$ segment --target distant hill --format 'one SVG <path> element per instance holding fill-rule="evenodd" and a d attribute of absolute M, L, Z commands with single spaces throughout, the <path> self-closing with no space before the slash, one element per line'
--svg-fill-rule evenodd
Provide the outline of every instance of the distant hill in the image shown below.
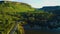
<path fill-rule="evenodd" d="M 46 6 L 42 8 L 39 10 L 50 11 L 52 10 L 52 11 L 56 10 L 60 10 L 60 6 Z"/>
<path fill-rule="evenodd" d="M 56 14 L 60 14 L 60 6 L 46 6 L 40 9 L 37 10 L 42 10 L 46 12 L 51 12 Z"/>

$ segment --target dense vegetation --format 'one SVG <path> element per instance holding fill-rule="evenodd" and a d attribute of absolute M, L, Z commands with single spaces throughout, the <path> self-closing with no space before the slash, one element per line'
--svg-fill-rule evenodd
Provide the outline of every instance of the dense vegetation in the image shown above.
<path fill-rule="evenodd" d="M 22 15 L 20 14 L 21 15 L 23 19 L 22 20 L 26 22 L 28 23 L 26 24 L 28 24 L 32 27 L 34 27 L 36 25 L 42 27 L 47 27 L 45 28 L 49 27 L 47 28 L 52 29 L 60 27 L 60 22 L 58 18 L 57 20 L 57 16 L 55 14 L 44 12 L 43 13 L 39 12 L 40 13 L 36 12 L 30 12 L 28 13 L 22 13 Z"/>
<path fill-rule="evenodd" d="M 30 5 L 24 3 L 14 2 L 10 2 L 6 1 L 8 2 L 0 1 L 0 34 L 3 33 L 4 34 L 8 34 L 12 28 L 13 28 L 16 23 L 20 18 L 20 14 L 16 14 L 22 12 L 34 11 L 34 7 L 33 9 Z"/>
<path fill-rule="evenodd" d="M 48 26 L 48 29 L 52 29 L 60 27 L 60 22 L 59 15 L 54 14 L 56 13 L 50 12 L 46 12 L 42 10 L 37 10 L 34 8 L 33 8 L 29 5 L 24 3 L 14 2 L 10 2 L 6 1 L 8 2 L 1 1 L 0 4 L 0 34 L 9 34 L 12 29 L 13 29 L 15 25 L 20 24 L 18 25 L 18 29 L 14 32 L 19 34 L 20 34 L 19 30 L 19 26 L 20 27 L 19 25 L 20 25 L 23 26 L 28 24 L 32 29 L 35 25 L 36 25 L 42 28 L 40 29 L 43 29 L 43 27 L 47 28 Z M 19 33 L 18 33 L 18 32 L 19 32 Z"/>

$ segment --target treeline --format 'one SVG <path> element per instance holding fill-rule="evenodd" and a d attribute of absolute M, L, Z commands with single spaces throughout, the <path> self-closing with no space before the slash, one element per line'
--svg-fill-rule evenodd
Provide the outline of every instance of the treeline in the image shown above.
<path fill-rule="evenodd" d="M 35 27 L 33 26 L 37 25 L 41 27 L 47 27 L 45 28 L 49 27 L 47 28 L 52 29 L 56 28 L 56 30 L 59 26 L 60 28 L 60 20 L 57 18 L 60 17 L 56 15 L 56 14 L 44 12 L 43 13 L 39 12 L 41 13 L 35 12 L 37 13 L 33 12 L 34 13 L 30 12 L 28 13 L 23 13 L 19 14 L 21 15 L 21 20 L 25 22 L 31 26 L 31 27 Z"/>

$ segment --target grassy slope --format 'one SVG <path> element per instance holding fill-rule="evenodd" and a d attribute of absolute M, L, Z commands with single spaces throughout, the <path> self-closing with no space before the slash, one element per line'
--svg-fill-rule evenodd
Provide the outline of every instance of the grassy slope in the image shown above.
<path fill-rule="evenodd" d="M 4 1 L 1 5 L 0 3 L 0 11 L 3 10 L 1 11 L 12 12 L 23 12 L 30 11 L 34 11 L 34 7 L 33 9 L 30 5 L 24 3 L 14 2 L 8 2 L 4 3 Z"/>

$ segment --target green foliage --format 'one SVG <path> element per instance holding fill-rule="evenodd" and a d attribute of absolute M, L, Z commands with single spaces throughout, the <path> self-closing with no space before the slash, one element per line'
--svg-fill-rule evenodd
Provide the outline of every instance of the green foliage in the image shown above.
<path fill-rule="evenodd" d="M 35 25 L 39 25 L 40 27 L 40 23 L 44 24 L 47 23 L 48 20 L 52 20 L 52 19 L 54 16 L 54 14 L 46 12 L 42 11 L 44 12 L 23 12 L 19 13 L 21 17 L 20 18 L 21 21 L 26 22 L 21 24 L 25 24 L 23 25 L 28 24 L 32 27 Z"/>
<path fill-rule="evenodd" d="M 51 14 L 40 10 L 38 10 L 34 11 L 36 10 L 29 5 L 24 3 L 14 2 L 9 2 L 7 1 L 6 3 L 4 2 L 3 1 L 0 5 L 0 31 L 4 34 L 10 33 L 9 32 L 13 27 L 16 23 L 16 22 L 23 21 L 21 24 L 26 25 L 24 24 L 29 24 L 33 26 L 33 25 L 37 23 L 37 21 L 40 21 L 41 19 L 46 20 L 48 20 L 52 18 L 53 16 L 52 12 Z M 31 22 L 28 22 L 29 21 Z"/>

